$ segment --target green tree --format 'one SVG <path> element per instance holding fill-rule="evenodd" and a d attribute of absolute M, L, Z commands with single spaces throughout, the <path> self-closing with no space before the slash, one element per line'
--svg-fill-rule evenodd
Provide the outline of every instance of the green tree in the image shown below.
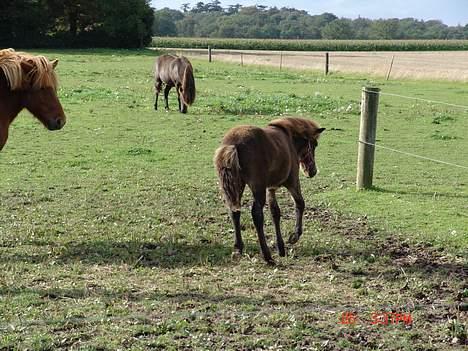
<path fill-rule="evenodd" d="M 372 39 L 398 39 L 399 27 L 398 20 L 394 19 L 384 20 L 380 19 L 373 22 L 370 28 L 370 32 L 369 37 Z"/>
<path fill-rule="evenodd" d="M 159 36 L 177 36 L 178 32 L 177 33 L 176 21 L 180 21 L 180 20 L 184 19 L 184 15 L 181 11 L 173 10 L 168 8 L 164 8 L 160 10 L 154 12 L 153 34 Z"/>
<path fill-rule="evenodd" d="M 347 19 L 337 19 L 325 25 L 321 32 L 323 38 L 328 39 L 352 39 L 354 36 L 351 20 Z"/>

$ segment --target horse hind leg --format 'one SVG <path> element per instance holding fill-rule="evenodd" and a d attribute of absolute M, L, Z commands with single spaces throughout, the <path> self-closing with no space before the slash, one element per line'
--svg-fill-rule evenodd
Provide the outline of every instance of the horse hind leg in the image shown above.
<path fill-rule="evenodd" d="M 268 189 L 268 202 L 271 215 L 274 225 L 275 229 L 277 246 L 279 254 L 282 257 L 286 256 L 284 242 L 281 234 L 280 223 L 281 212 L 278 204 L 276 198 L 275 189 Z"/>
<path fill-rule="evenodd" d="M 239 257 L 243 254 L 244 244 L 242 239 L 241 230 L 240 217 L 241 213 L 240 210 L 230 210 L 230 214 L 233 225 L 234 226 L 235 236 L 234 250 L 232 253 L 232 257 L 234 258 Z"/>
<path fill-rule="evenodd" d="M 270 265 L 274 265 L 275 263 L 271 256 L 270 251 L 268 247 L 264 232 L 264 219 L 263 210 L 266 200 L 266 189 L 264 188 L 252 190 L 254 200 L 251 211 L 252 218 L 256 229 L 261 250 L 265 261 Z"/>

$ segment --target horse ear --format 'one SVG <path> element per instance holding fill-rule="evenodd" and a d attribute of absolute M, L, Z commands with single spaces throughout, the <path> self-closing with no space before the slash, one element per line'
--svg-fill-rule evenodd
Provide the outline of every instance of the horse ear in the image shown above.
<path fill-rule="evenodd" d="M 54 70 L 58 64 L 59 60 L 58 62 L 58 59 L 53 60 L 51 63 Z"/>

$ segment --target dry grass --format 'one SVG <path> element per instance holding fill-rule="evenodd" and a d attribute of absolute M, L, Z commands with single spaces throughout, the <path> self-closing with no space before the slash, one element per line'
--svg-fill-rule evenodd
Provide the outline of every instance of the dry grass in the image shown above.
<path fill-rule="evenodd" d="M 390 78 L 439 79 L 468 82 L 468 51 L 415 52 L 330 52 L 330 72 L 368 73 L 377 76 L 387 76 L 393 56 L 394 60 Z M 282 53 L 278 51 L 222 50 L 213 50 L 212 55 L 213 60 L 242 63 L 252 65 L 265 65 L 288 68 L 324 70 L 325 52 L 292 52 Z M 172 51 L 195 57 L 207 56 L 206 50 L 170 49 Z"/>

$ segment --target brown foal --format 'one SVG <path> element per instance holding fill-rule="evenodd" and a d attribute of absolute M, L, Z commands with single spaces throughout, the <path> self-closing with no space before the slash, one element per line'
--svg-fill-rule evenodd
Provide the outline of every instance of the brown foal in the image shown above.
<path fill-rule="evenodd" d="M 298 241 L 302 233 L 302 220 L 305 204 L 301 193 L 299 177 L 299 166 L 308 177 L 313 177 L 317 172 L 315 161 L 315 150 L 319 136 L 326 129 L 319 127 L 317 123 L 309 119 L 289 117 L 272 121 L 265 129 L 252 126 L 238 126 L 227 132 L 222 141 L 222 145 L 215 151 L 214 164 L 219 178 L 220 186 L 232 219 L 235 231 L 235 253 L 242 254 L 244 246 L 241 235 L 240 217 L 241 199 L 246 184 L 251 189 L 254 200 L 251 211 L 263 257 L 267 263 L 274 264 L 273 260 L 264 235 L 264 223 L 263 208 L 267 199 L 274 224 L 279 255 L 284 257 L 286 253 L 280 229 L 280 217 L 281 213 L 275 195 L 276 189 L 282 186 L 286 187 L 294 199 L 296 210 L 296 220 L 295 231 L 289 238 L 289 243 L 293 244 Z"/>

